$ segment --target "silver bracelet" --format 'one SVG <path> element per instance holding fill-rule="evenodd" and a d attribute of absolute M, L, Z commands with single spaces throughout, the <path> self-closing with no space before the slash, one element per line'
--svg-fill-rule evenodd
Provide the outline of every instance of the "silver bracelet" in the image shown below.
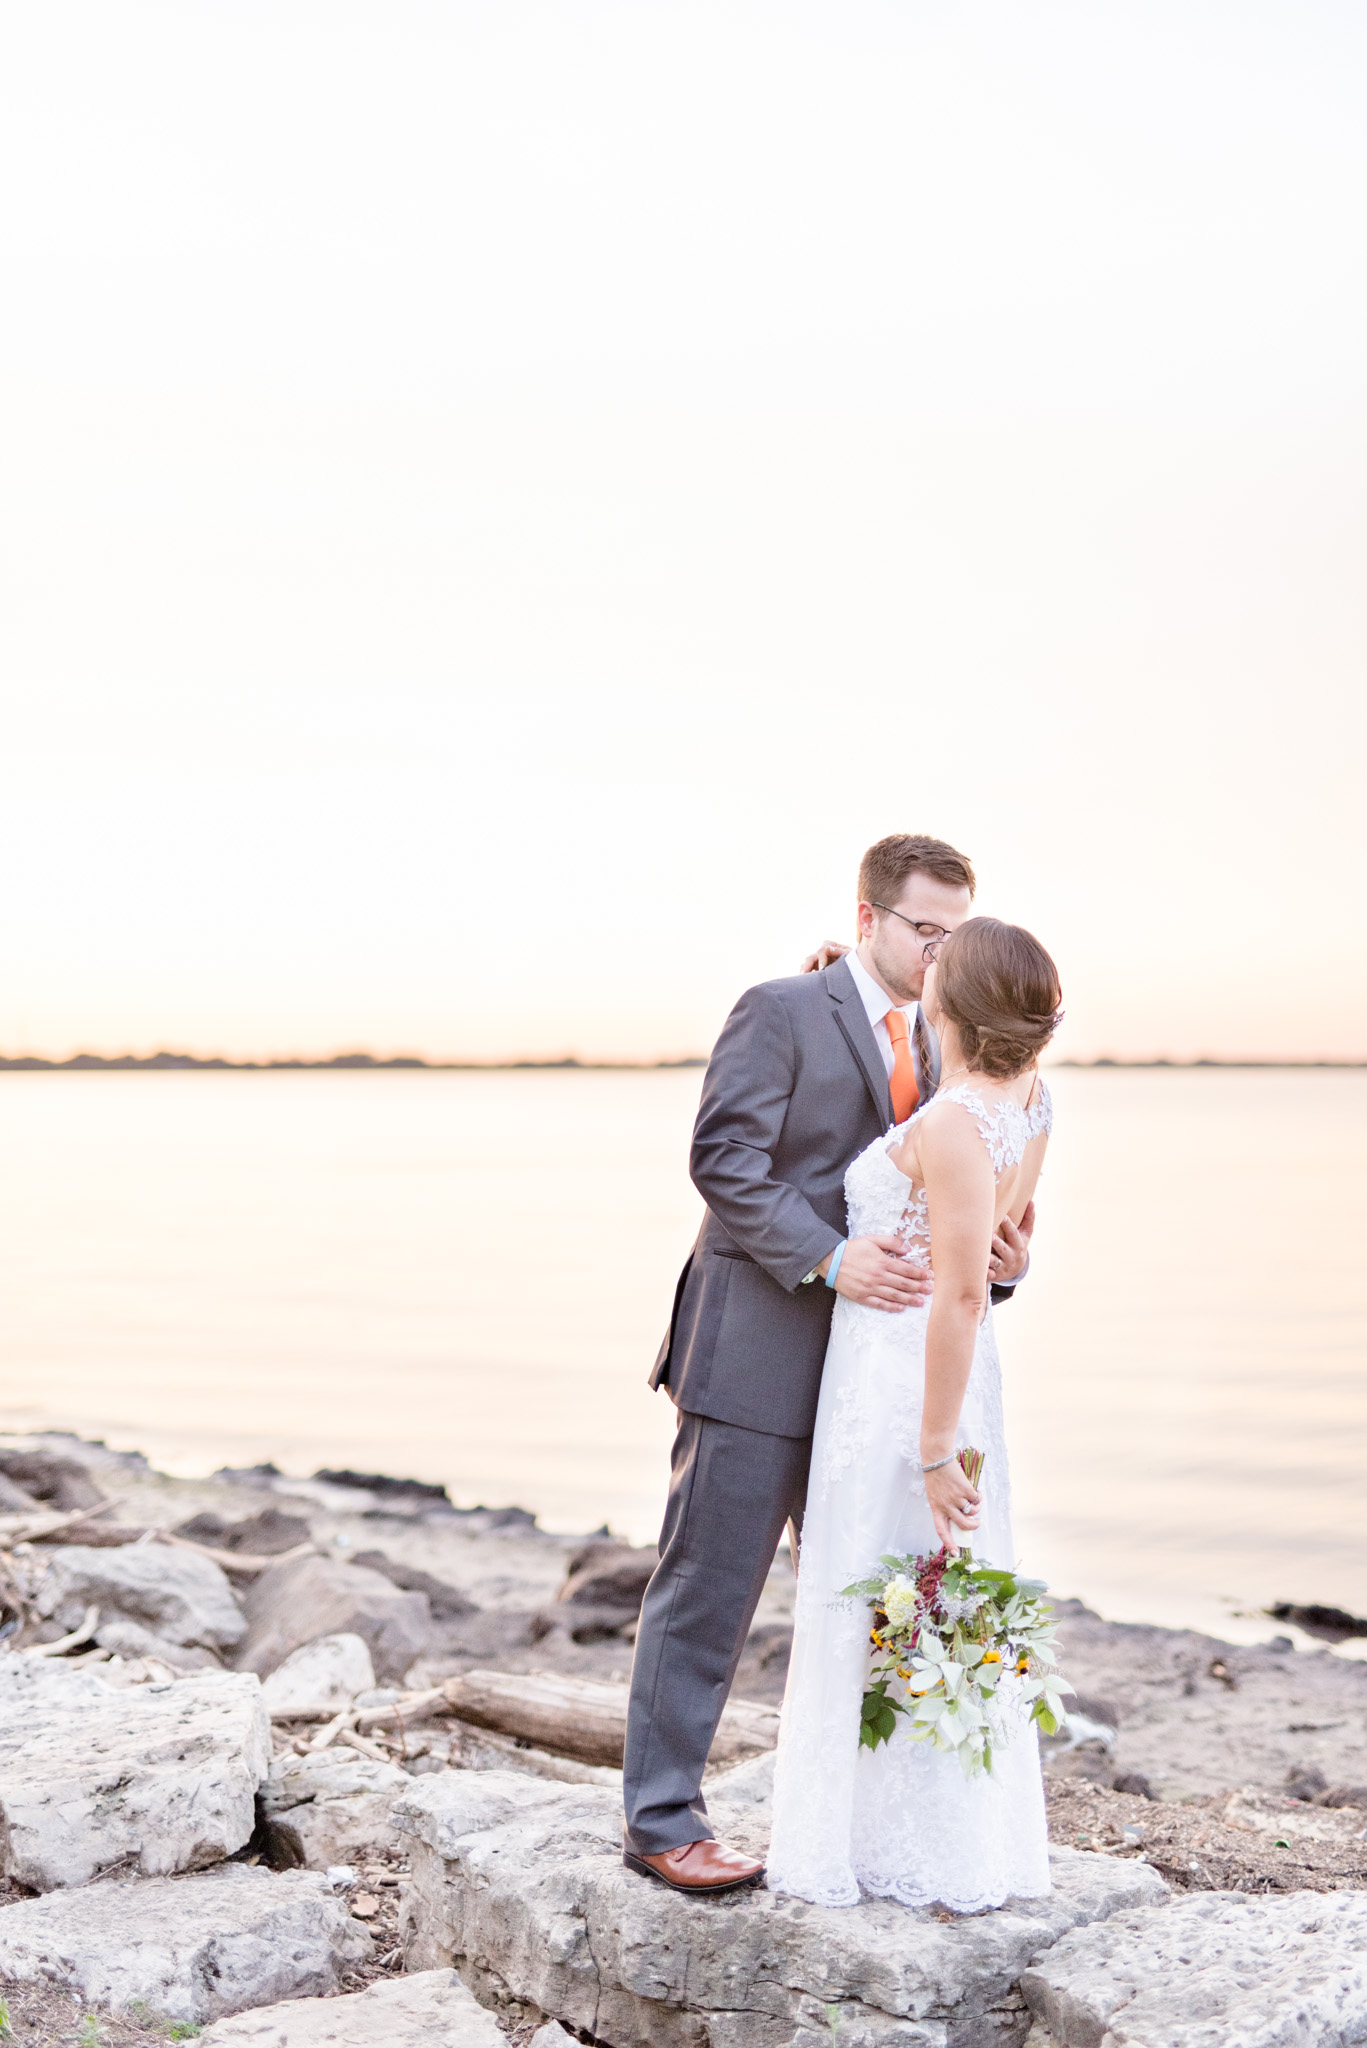
<path fill-rule="evenodd" d="M 928 1464 L 921 1464 L 915 1468 L 923 1475 L 936 1471 L 954 1461 L 959 1453 L 953 1452 L 946 1457 Z"/>

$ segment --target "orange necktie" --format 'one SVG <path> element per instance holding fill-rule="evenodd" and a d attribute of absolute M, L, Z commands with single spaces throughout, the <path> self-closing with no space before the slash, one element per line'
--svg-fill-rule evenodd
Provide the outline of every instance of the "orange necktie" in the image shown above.
<path fill-rule="evenodd" d="M 894 1055 L 893 1071 L 889 1081 L 895 1121 L 900 1124 L 910 1117 L 920 1101 L 911 1047 L 908 1018 L 901 1009 L 893 1008 L 887 1014 L 885 1020 Z"/>

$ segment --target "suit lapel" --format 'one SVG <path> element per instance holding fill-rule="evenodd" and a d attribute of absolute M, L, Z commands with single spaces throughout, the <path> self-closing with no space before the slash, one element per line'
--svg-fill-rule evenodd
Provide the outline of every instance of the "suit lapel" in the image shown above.
<path fill-rule="evenodd" d="M 884 1129 L 893 1122 L 890 1087 L 883 1061 L 852 975 L 842 958 L 824 971 L 823 979 L 833 1002 L 835 1020 L 862 1074 Z"/>

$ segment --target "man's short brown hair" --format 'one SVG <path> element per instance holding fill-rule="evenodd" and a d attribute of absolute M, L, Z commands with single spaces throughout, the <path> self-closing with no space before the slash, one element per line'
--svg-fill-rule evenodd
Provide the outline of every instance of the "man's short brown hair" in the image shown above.
<path fill-rule="evenodd" d="M 976 891 L 976 879 L 969 859 L 943 840 L 920 834 L 896 834 L 884 838 L 868 849 L 861 861 L 858 882 L 858 901 L 894 906 L 910 875 L 918 871 L 927 873 L 949 886 L 967 887 L 971 897 Z"/>

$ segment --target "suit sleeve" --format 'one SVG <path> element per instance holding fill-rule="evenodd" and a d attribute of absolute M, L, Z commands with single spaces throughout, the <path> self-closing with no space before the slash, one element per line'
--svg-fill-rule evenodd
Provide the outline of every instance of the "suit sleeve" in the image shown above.
<path fill-rule="evenodd" d="M 771 991 L 759 986 L 746 992 L 728 1017 L 709 1062 L 691 1150 L 690 1169 L 693 1182 L 732 1239 L 786 1289 L 794 1290 L 806 1274 L 843 1240 L 821 1219 L 798 1189 L 774 1177 L 773 1158 L 796 1082 L 796 1054 L 790 1022 L 783 1004 Z"/>

